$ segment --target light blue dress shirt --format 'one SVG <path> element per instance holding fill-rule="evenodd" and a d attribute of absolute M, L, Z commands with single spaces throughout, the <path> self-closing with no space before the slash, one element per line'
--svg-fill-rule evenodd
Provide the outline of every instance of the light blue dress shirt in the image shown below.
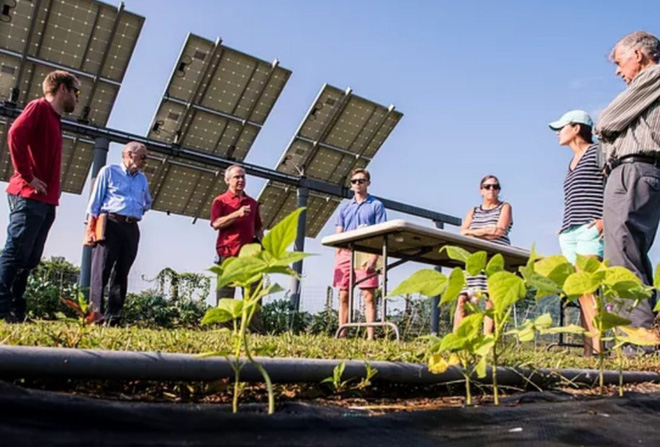
<path fill-rule="evenodd" d="M 99 172 L 93 190 L 87 210 L 87 214 L 96 217 L 102 213 L 114 213 L 125 216 L 141 219 L 144 213 L 151 208 L 152 201 L 146 176 L 141 171 L 131 175 L 123 164 L 121 165 L 104 166 Z"/>

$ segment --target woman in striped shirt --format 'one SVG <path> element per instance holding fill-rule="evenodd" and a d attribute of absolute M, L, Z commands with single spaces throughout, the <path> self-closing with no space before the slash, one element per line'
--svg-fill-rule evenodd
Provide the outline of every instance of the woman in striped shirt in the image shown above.
<path fill-rule="evenodd" d="M 512 225 L 512 209 L 509 203 L 500 201 L 499 196 L 501 185 L 497 177 L 488 174 L 480 181 L 480 193 L 482 197 L 482 204 L 469 210 L 464 220 L 460 231 L 462 235 L 480 238 L 510 246 L 508 234 Z M 467 313 L 466 306 L 469 299 L 476 305 L 479 296 L 487 293 L 487 280 L 485 274 L 474 276 L 466 276 L 466 287 L 459 296 L 454 319 L 454 332 L 456 332 L 460 323 Z M 493 320 L 487 317 L 484 323 L 484 333 L 489 334 L 493 331 Z M 491 309 L 493 303 L 488 299 L 486 306 Z"/>
<path fill-rule="evenodd" d="M 593 121 L 587 112 L 575 110 L 566 113 L 558 120 L 549 124 L 550 128 L 557 132 L 559 145 L 571 148 L 573 154 L 564 183 L 564 212 L 562 226 L 559 233 L 559 241 L 562 252 L 569 262 L 575 264 L 577 255 L 596 257 L 602 259 L 604 250 L 602 217 L 603 211 L 604 178 L 598 164 L 598 146 L 593 143 L 592 134 Z M 580 297 L 581 323 L 589 332 L 593 332 L 593 320 L 596 314 L 595 301 L 592 294 Z M 600 351 L 597 338 L 591 339 L 584 337 L 584 356 L 589 356 Z"/>

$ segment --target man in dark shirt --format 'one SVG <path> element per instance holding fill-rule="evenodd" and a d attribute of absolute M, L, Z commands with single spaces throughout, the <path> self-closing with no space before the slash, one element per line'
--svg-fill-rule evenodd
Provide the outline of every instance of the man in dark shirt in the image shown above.
<path fill-rule="evenodd" d="M 228 186 L 228 190 L 214 199 L 211 208 L 210 224 L 218 233 L 216 244 L 216 263 L 221 264 L 225 259 L 238 256 L 241 248 L 245 245 L 260 240 L 263 236 L 262 224 L 257 201 L 245 194 L 246 179 L 244 169 L 237 165 L 231 165 L 225 172 L 225 181 Z M 217 290 L 216 295 L 216 300 L 223 298 L 233 298 L 235 293 L 235 287 L 224 287 Z M 262 324 L 260 315 L 257 311 L 253 317 L 250 329 L 256 332 L 262 332 Z"/>
<path fill-rule="evenodd" d="M 43 83 L 44 97 L 30 102 L 12 125 L 8 134 L 8 145 L 14 170 L 7 189 L 10 212 L 6 244 L 0 256 L 0 319 L 17 322 L 25 320 L 26 304 L 24 294 L 29 273 L 40 261 L 49 231 L 55 218 L 55 210 L 59 202 L 62 147 L 61 115 L 74 112 L 80 92 L 80 83 L 75 76 L 67 72 L 58 70 L 48 74 Z"/>

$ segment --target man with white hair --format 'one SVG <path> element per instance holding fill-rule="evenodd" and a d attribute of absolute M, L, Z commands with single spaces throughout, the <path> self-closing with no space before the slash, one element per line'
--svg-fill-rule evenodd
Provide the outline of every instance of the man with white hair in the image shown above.
<path fill-rule="evenodd" d="M 604 196 L 604 216 L 605 258 L 610 260 L 611 265 L 623 266 L 633 271 L 648 285 L 652 285 L 652 267 L 648 254 L 656 235 L 660 218 L 660 64 L 660 43 L 656 37 L 646 32 L 639 31 L 625 36 L 613 48 L 610 58 L 616 66 L 616 75 L 621 77 L 628 87 L 614 99 L 602 113 L 594 130 L 602 144 L 602 153 L 605 163 L 605 172 L 608 176 Z M 652 328 L 654 317 L 650 300 L 644 300 L 631 310 L 625 309 L 620 310 L 621 316 L 630 319 L 635 327 Z"/>
<path fill-rule="evenodd" d="M 86 243 L 93 245 L 90 293 L 90 300 L 93 310 L 102 314 L 109 325 L 118 325 L 121 321 L 121 315 L 127 292 L 128 273 L 137 255 L 140 233 L 138 224 L 146 211 L 150 209 L 152 201 L 146 176 L 141 171 L 146 164 L 147 152 L 145 145 L 137 142 L 129 142 L 122 150 L 122 164 L 105 166 L 100 170 L 96 180 L 87 210 L 88 218 L 85 236 Z M 107 215 L 104 239 L 97 240 L 98 235 L 95 231 L 97 220 L 102 213 Z M 104 305 L 104 289 L 109 284 L 107 309 Z"/>
<path fill-rule="evenodd" d="M 225 170 L 224 180 L 228 187 L 227 191 L 214 199 L 211 207 L 210 224 L 212 228 L 218 232 L 216 244 L 216 263 L 221 264 L 225 259 L 237 256 L 244 245 L 259 241 L 263 236 L 262 222 L 259 212 L 258 202 L 245 193 L 246 177 L 244 169 L 237 165 L 232 165 Z M 216 295 L 216 300 L 223 298 L 234 298 L 235 288 L 226 286 L 217 290 Z M 260 315 L 257 311 L 253 317 L 250 329 L 255 332 L 262 332 L 262 324 Z"/>

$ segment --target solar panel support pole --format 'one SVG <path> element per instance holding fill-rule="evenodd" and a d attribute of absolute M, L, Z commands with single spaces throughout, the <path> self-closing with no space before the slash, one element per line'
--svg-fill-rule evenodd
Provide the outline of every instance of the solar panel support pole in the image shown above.
<path fill-rule="evenodd" d="M 436 296 L 431 298 L 431 314 L 430 331 L 431 335 L 439 335 L 439 328 L 440 310 L 439 306 L 440 302 L 440 296 Z M 444 229 L 444 223 L 440 221 L 434 221 L 436 228 L 440 229 Z M 436 266 L 435 269 L 436 271 L 441 272 L 443 267 Z"/>
<path fill-rule="evenodd" d="M 293 270 L 297 273 L 298 277 L 294 277 L 292 280 L 290 301 L 296 312 L 299 311 L 300 305 L 300 298 L 301 286 L 299 277 L 302 277 L 303 265 L 303 260 L 293 263 Z M 296 239 L 294 245 L 294 251 L 304 251 L 304 247 L 306 228 L 306 209 L 300 213 Z M 309 195 L 309 191 L 306 187 L 297 188 L 297 208 L 307 207 L 307 204 Z"/>
<path fill-rule="evenodd" d="M 91 195 L 95 181 L 101 168 L 106 165 L 109 148 L 109 139 L 105 137 L 99 137 L 95 139 L 94 155 L 93 158 L 90 194 Z M 89 291 L 91 280 L 92 246 L 84 246 L 82 254 L 81 269 L 79 285 L 86 298 L 89 298 Z"/>

